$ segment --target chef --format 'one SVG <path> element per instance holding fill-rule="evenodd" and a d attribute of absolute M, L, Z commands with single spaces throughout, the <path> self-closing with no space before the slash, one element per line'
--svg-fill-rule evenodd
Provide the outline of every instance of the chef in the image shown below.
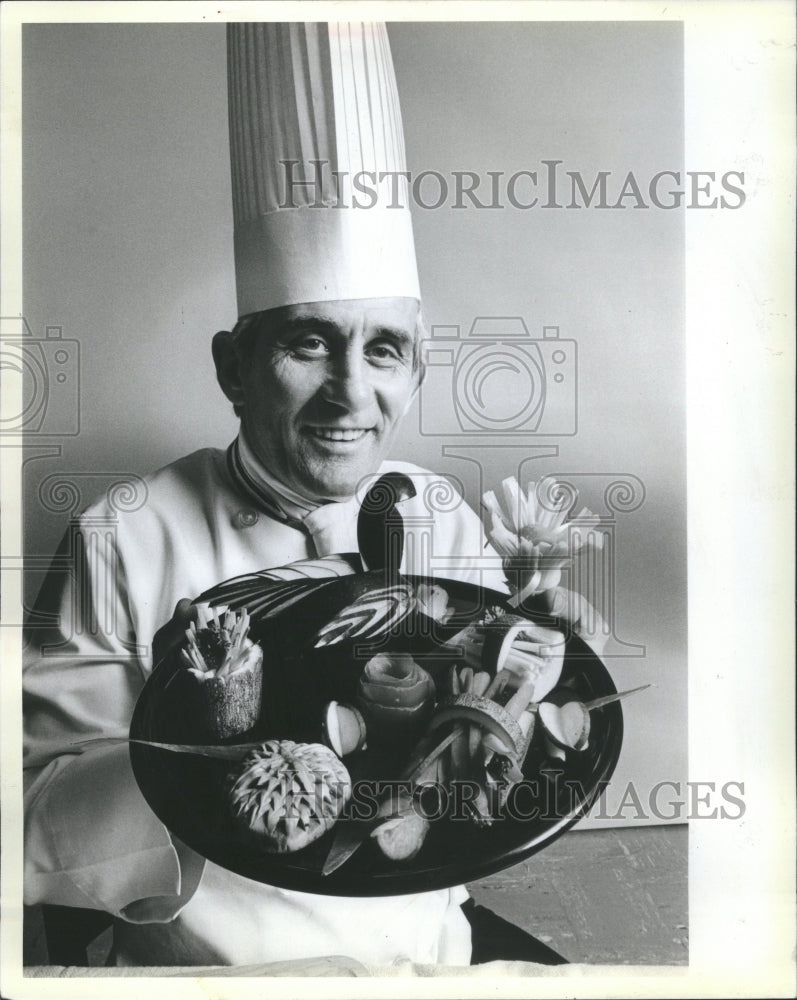
<path fill-rule="evenodd" d="M 171 617 L 178 627 L 184 599 L 238 574 L 337 552 L 355 552 L 358 490 L 386 469 L 413 476 L 418 494 L 403 507 L 408 533 L 431 530 L 436 572 L 502 589 L 502 575 L 486 561 L 480 522 L 462 501 L 437 511 L 426 502 L 437 477 L 409 464 L 385 460 L 393 435 L 420 385 L 420 297 L 407 195 L 401 121 L 386 31 L 380 24 L 234 24 L 228 28 L 229 104 L 238 324 L 214 338 L 212 348 L 219 384 L 240 418 L 240 432 L 227 450 L 202 449 L 150 475 L 138 509 L 121 511 L 110 496 L 88 508 L 69 530 L 39 599 L 37 625 L 28 634 L 24 675 L 26 746 L 25 900 L 102 910 L 115 917 L 113 959 L 118 965 L 252 964 L 340 954 L 377 966 L 405 959 L 423 963 L 468 964 L 471 959 L 471 927 L 461 907 L 468 895 L 462 887 L 391 898 L 336 898 L 282 890 L 243 878 L 204 860 L 169 834 L 144 801 L 131 771 L 127 744 L 73 746 L 95 737 L 126 737 L 134 705 L 153 666 L 152 637 Z M 362 170 L 375 178 L 381 197 L 368 209 L 352 208 L 350 180 Z M 405 572 L 424 572 L 420 539 L 405 547 Z"/>

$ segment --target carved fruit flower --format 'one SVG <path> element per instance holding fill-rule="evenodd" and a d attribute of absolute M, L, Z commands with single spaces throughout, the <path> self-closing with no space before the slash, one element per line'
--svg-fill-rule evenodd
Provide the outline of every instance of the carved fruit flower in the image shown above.
<path fill-rule="evenodd" d="M 528 597 L 554 588 L 559 585 L 563 568 L 586 543 L 602 547 L 604 534 L 599 530 L 600 520 L 585 507 L 573 518 L 568 520 L 576 501 L 571 491 L 550 478 L 529 485 L 527 493 L 523 493 L 514 477 L 509 477 L 502 482 L 504 501 L 503 506 L 492 490 L 483 495 L 483 505 L 487 513 L 486 529 L 490 542 L 502 557 L 508 585 L 515 593 L 514 603 L 519 604 Z"/>

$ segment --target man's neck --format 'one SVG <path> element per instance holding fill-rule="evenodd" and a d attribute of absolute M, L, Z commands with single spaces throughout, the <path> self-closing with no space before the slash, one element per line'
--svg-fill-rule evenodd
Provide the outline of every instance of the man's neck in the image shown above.
<path fill-rule="evenodd" d="M 255 454 L 245 435 L 242 426 L 238 435 L 239 446 L 239 456 L 244 469 L 253 483 L 276 503 L 290 519 L 302 520 L 308 513 L 330 502 L 338 502 L 316 497 L 309 497 L 288 486 L 265 467 Z"/>

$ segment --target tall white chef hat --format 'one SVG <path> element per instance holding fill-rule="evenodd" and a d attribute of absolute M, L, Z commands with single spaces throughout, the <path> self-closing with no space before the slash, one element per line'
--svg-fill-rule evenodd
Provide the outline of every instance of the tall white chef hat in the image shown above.
<path fill-rule="evenodd" d="M 408 196 L 402 123 L 386 28 L 383 24 L 311 23 L 244 23 L 228 25 L 228 89 L 238 316 L 301 302 L 395 296 L 420 298 Z"/>

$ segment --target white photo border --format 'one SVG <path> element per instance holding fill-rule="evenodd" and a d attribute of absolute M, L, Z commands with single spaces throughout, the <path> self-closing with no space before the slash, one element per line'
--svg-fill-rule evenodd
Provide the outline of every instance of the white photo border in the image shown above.
<path fill-rule="evenodd" d="M 310 3 L 4 3 L 2 8 L 3 116 L 2 155 L 2 315 L 21 315 L 20 35 L 23 22 L 384 19 L 390 20 L 676 20 L 685 23 L 686 167 L 745 171 L 746 204 L 736 213 L 709 209 L 687 212 L 686 293 L 689 581 L 689 777 L 743 780 L 746 814 L 741 820 L 692 821 L 689 828 L 690 959 L 688 968 L 561 966 L 535 978 L 497 978 L 487 970 L 424 979 L 384 978 L 378 985 L 382 996 L 694 997 L 794 996 L 795 858 L 793 612 L 794 410 L 794 10 L 785 0 L 743 0 L 664 3 L 573 0 L 499 3 L 319 2 Z M 7 997 L 139 997 L 149 987 L 182 997 L 371 996 L 372 980 L 193 978 L 32 979 L 22 977 L 22 867 L 20 637 L 14 629 L 2 628 L 2 855 L 1 994 Z M 20 552 L 20 448 L 2 447 L 2 552 Z M 21 573 L 3 574 L 3 616 L 20 621 Z M 12 396 L 20 387 L 3 371 L 3 392 Z"/>

